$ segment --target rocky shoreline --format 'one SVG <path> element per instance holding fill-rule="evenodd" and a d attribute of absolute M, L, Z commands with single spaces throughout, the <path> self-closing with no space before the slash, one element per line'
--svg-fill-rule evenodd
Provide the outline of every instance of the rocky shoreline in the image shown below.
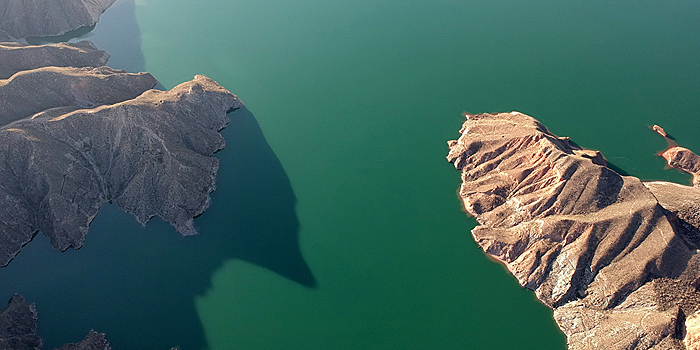
<path fill-rule="evenodd" d="M 57 36 L 82 27 L 95 25 L 114 0 L 81 0 L 59 1 L 31 0 L 0 0 L 0 154 L 0 267 L 7 265 L 38 232 L 49 237 L 53 246 L 61 250 L 82 246 L 90 224 L 102 204 L 108 201 L 134 216 L 143 226 L 156 215 L 170 223 L 183 235 L 196 234 L 192 218 L 202 214 L 209 204 L 209 195 L 214 189 L 219 162 L 212 155 L 226 145 L 219 131 L 228 124 L 227 113 L 244 105 L 239 99 L 213 80 L 201 75 L 168 91 L 153 90 L 158 81 L 148 73 L 130 73 L 105 66 L 110 56 L 89 41 L 41 45 L 26 45 L 25 37 Z M 36 334 L 37 308 L 16 294 L 0 313 L 0 349 L 43 349 L 41 340 Z M 64 345 L 58 350 L 110 350 L 104 334 L 91 331 L 82 342 Z"/>
<path fill-rule="evenodd" d="M 42 343 L 41 339 L 37 334 L 37 328 L 38 316 L 36 307 L 33 303 L 29 303 L 21 296 L 16 294 L 10 298 L 6 308 L 0 310 L 0 348 L 11 350 L 29 350 L 42 349 Z M 110 350 L 111 348 L 103 333 L 97 333 L 92 329 L 85 338 L 78 343 L 67 344 L 55 350 Z"/>
<path fill-rule="evenodd" d="M 0 0 L 0 38 L 7 41 L 23 39 L 29 37 L 35 37 L 58 36 L 80 28 L 95 25 L 99 20 L 100 15 L 113 4 L 116 0 L 67 0 L 57 1 L 35 0 Z"/>
<path fill-rule="evenodd" d="M 466 115 L 459 140 L 448 142 L 450 150 L 447 159 L 461 172 L 462 184 L 458 193 L 467 212 L 481 224 L 472 230 L 473 237 L 486 253 L 504 263 L 521 285 L 534 291 L 540 301 L 554 310 L 554 319 L 567 337 L 569 349 L 697 349 L 700 294 L 697 290 L 700 279 L 698 250 L 700 242 L 698 212 L 700 193 L 697 188 L 662 182 L 645 183 L 631 176 L 622 176 L 611 170 L 600 152 L 582 149 L 568 139 L 555 136 L 534 118 L 517 112 L 496 114 Z"/>
<path fill-rule="evenodd" d="M 145 224 L 156 215 L 171 223 L 180 233 L 187 235 L 196 233 L 191 220 L 207 209 L 210 192 L 214 190 L 218 161 L 212 155 L 225 146 L 223 138 L 218 132 L 228 124 L 227 112 L 242 106 L 240 100 L 211 79 L 199 76 L 168 91 L 151 90 L 158 81 L 147 73 L 132 74 L 102 66 L 90 67 L 59 67 L 49 66 L 20 71 L 0 83 L 0 207 L 0 265 L 5 267 L 38 230 L 48 236 L 55 247 L 61 250 L 82 245 L 89 225 L 103 202 L 111 201 L 124 210 L 134 214 L 140 223 Z M 75 45 L 46 45 L 41 52 L 49 52 L 56 46 L 72 48 L 62 52 L 64 62 L 90 62 L 88 55 L 96 63 L 103 63 L 103 54 L 95 55 L 89 42 Z M 14 51 L 26 48 L 29 57 L 38 52 L 36 46 L 16 45 L 6 49 Z"/>

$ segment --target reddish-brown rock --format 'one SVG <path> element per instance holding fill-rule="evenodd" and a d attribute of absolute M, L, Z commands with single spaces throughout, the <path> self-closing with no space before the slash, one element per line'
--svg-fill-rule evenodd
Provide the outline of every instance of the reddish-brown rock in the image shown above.
<path fill-rule="evenodd" d="M 459 195 L 467 212 L 475 217 L 480 224 L 472 232 L 473 237 L 486 253 L 503 262 L 523 286 L 532 290 L 543 303 L 555 310 L 555 319 L 567 337 L 570 349 L 647 349 L 654 346 L 671 347 L 681 346 L 679 330 L 684 322 L 684 315 L 695 312 L 700 304 L 696 302 L 694 284 L 698 279 L 696 242 L 679 233 L 672 212 L 663 208 L 651 190 L 637 178 L 620 175 L 607 167 L 604 158 L 596 151 L 582 149 L 565 138 L 555 136 L 533 118 L 517 112 L 496 114 L 467 115 L 458 141 L 449 141 L 450 151 L 447 158 L 461 172 L 462 182 Z M 691 297 L 667 299 L 666 295 L 676 290 L 689 291 Z"/>

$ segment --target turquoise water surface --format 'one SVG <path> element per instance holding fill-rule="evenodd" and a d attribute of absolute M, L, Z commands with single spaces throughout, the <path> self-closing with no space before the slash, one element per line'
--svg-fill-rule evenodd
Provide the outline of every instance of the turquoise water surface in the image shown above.
<path fill-rule="evenodd" d="M 41 234 L 0 275 L 2 296 L 18 292 L 37 304 L 46 349 L 80 339 L 92 328 L 105 333 L 115 349 L 319 349 L 566 349 L 565 339 L 552 320 L 551 313 L 500 266 L 488 260 L 468 234 L 475 223 L 462 212 L 456 194 L 460 174 L 445 160 L 447 140 L 457 138 L 464 110 L 473 113 L 517 110 L 538 118 L 556 134 L 570 137 L 583 147 L 600 149 L 613 164 L 635 177 L 689 182 L 689 177 L 667 169 L 654 153 L 666 144 L 647 127 L 658 122 L 683 145 L 700 151 L 700 3 L 693 1 L 587 1 L 378 1 L 262 0 L 254 1 L 118 0 L 92 32 L 82 35 L 113 54 L 111 65 L 133 71 L 148 70 L 168 89 L 201 73 L 215 79 L 243 100 L 248 108 L 230 114 L 226 149 L 218 154 L 221 167 L 210 209 L 194 222 L 201 235 L 182 238 L 167 224 L 154 219 L 145 229 L 116 208 L 105 206 L 93 223 L 83 249 L 58 253 Z"/>

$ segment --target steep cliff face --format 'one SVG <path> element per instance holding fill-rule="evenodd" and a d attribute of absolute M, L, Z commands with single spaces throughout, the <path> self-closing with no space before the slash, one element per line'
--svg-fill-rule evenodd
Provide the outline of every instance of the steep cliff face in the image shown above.
<path fill-rule="evenodd" d="M 213 80 L 201 75 L 168 91 L 151 90 L 158 82 L 148 73 L 131 74 L 105 67 L 110 55 L 87 42 L 32 46 L 18 43 L 31 36 L 56 36 L 79 28 L 96 24 L 100 16 L 116 0 L 0 0 L 0 267 L 7 265 L 38 232 L 48 236 L 53 246 L 61 250 L 82 245 L 90 223 L 103 203 L 110 200 L 145 224 L 156 215 L 169 222 L 183 235 L 196 234 L 192 219 L 201 214 L 209 205 L 209 194 L 214 190 L 219 161 L 212 155 L 224 147 L 224 139 L 218 132 L 228 124 L 227 112 L 242 106 L 241 101 Z M 0 310 L 0 349 L 42 349 L 42 343 L 37 334 L 37 314 L 34 306 L 15 294 L 6 309 Z M 58 350 L 110 350 L 104 334 L 91 331 L 81 342 L 65 345 Z"/>
<path fill-rule="evenodd" d="M 679 347 L 686 315 L 694 313 L 700 306 L 695 288 L 698 278 L 697 242 L 679 230 L 676 217 L 661 205 L 652 191 L 637 178 L 619 175 L 607 167 L 604 159 L 597 151 L 583 150 L 565 138 L 555 136 L 533 118 L 517 112 L 497 114 L 467 115 L 458 141 L 449 141 L 450 151 L 447 158 L 461 173 L 463 182 L 458 193 L 466 210 L 481 224 L 472 231 L 474 238 L 486 253 L 502 261 L 523 286 L 532 290 L 543 303 L 555 309 L 554 318 L 567 336 L 570 349 L 646 349 L 655 346 Z M 680 292 L 684 297 L 667 297 Z"/>
<path fill-rule="evenodd" d="M 20 39 L 32 36 L 57 36 L 81 27 L 95 25 L 99 20 L 100 15 L 116 0 L 0 0 L 0 31 L 3 31 L 16 39 Z"/>

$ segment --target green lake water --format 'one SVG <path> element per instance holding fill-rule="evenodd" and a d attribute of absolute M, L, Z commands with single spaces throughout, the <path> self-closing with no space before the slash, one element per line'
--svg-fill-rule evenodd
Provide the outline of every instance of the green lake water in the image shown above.
<path fill-rule="evenodd" d="M 41 234 L 6 268 L 0 270 L 0 296 L 18 292 L 37 304 L 40 319 L 39 332 L 48 348 L 82 339 L 91 328 L 105 333 L 115 349 L 304 349 L 566 349 L 565 341 L 549 311 L 499 265 L 487 259 L 468 233 L 476 223 L 462 212 L 456 194 L 460 174 L 445 160 L 447 140 L 458 138 L 463 113 L 520 111 L 538 118 L 556 134 L 570 137 L 583 147 L 599 149 L 617 167 L 634 176 L 688 183 L 690 177 L 664 168 L 664 162 L 654 154 L 666 146 L 647 126 L 659 123 L 682 145 L 700 152 L 700 3 L 696 1 L 458 1 L 380 0 L 376 1 L 264 0 L 253 1 L 119 0 L 92 32 L 81 36 L 112 52 L 112 65 L 132 71 L 147 70 L 168 89 L 201 73 L 215 79 L 243 100 L 248 108 L 230 114 L 226 149 L 217 154 L 222 163 L 210 209 L 194 222 L 201 235 L 182 238 L 168 224 L 156 219 L 144 228 L 113 206 L 105 206 L 93 223 L 83 249 L 59 253 Z"/>

